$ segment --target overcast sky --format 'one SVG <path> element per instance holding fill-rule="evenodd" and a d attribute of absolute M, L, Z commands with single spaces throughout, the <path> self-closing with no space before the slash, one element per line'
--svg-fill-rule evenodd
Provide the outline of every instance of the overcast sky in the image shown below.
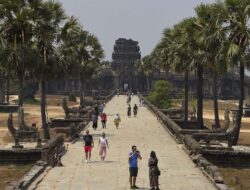
<path fill-rule="evenodd" d="M 194 7 L 202 3 L 212 3 L 216 0 L 60 0 L 63 4 L 67 14 L 76 16 L 85 29 L 94 34 L 98 37 L 105 51 L 106 60 L 111 60 L 111 55 L 113 51 L 113 47 L 115 40 L 121 37 L 124 38 L 130 38 L 139 42 L 141 52 L 143 56 L 151 53 L 151 52 L 161 37 L 163 29 L 167 27 L 170 27 L 187 17 L 194 16 Z"/>

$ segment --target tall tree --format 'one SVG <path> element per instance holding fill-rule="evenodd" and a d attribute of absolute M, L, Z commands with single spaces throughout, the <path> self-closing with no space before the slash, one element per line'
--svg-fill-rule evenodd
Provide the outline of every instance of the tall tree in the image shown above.
<path fill-rule="evenodd" d="M 240 81 L 240 92 L 238 113 L 237 122 L 238 129 L 237 130 L 236 135 L 233 141 L 233 145 L 236 145 L 238 141 L 240 132 L 242 115 L 243 115 L 243 104 L 245 92 L 244 87 L 245 89 L 245 67 L 248 63 L 247 57 L 250 38 L 250 31 L 249 27 L 250 17 L 250 4 L 249 0 L 225 0 L 225 7 L 227 11 L 228 15 L 227 21 L 225 24 L 225 28 L 228 29 L 229 41 L 230 41 L 229 45 L 228 52 L 229 57 L 231 57 L 233 64 L 239 67 Z"/>
<path fill-rule="evenodd" d="M 49 132 L 47 127 L 46 110 L 46 79 L 50 77 L 53 72 L 53 60 L 57 60 L 53 57 L 56 55 L 54 51 L 56 50 L 54 46 L 57 41 L 57 37 L 60 31 L 60 26 L 66 17 L 63 9 L 61 4 L 52 0 L 48 1 L 43 1 L 40 5 L 36 4 L 36 15 L 35 24 L 36 22 L 35 31 L 36 43 L 40 59 L 39 64 L 37 68 L 36 75 L 40 81 L 40 87 L 41 99 L 40 103 L 41 111 L 42 127 L 44 131 L 44 139 L 50 139 Z M 50 60 L 50 65 L 49 63 Z"/>
<path fill-rule="evenodd" d="M 1 24 L 0 22 L 1 33 L 6 40 L 6 46 L 3 51 L 3 56 L 6 61 L 2 63 L 4 67 L 9 69 L 16 73 L 19 83 L 19 103 L 18 101 L 19 106 L 23 106 L 23 92 L 24 78 L 29 72 L 31 65 L 29 65 L 33 62 L 29 59 L 33 56 L 31 56 L 34 52 L 32 48 L 32 35 L 34 23 L 32 21 L 34 14 L 33 9 L 29 9 L 34 3 L 34 1 L 22 0 L 12 0 L 8 1 L 0 1 L 0 16 Z"/>
<path fill-rule="evenodd" d="M 220 3 L 216 4 L 202 4 L 196 8 L 197 20 L 196 24 L 200 30 L 200 40 L 204 45 L 205 50 L 204 57 L 204 63 L 208 72 L 211 72 L 213 77 L 212 88 L 213 94 L 214 110 L 215 124 L 215 128 L 219 128 L 220 124 L 218 106 L 217 83 L 218 73 L 221 68 L 223 68 L 224 72 L 227 65 L 225 59 L 222 59 L 221 53 L 223 53 L 224 45 L 226 41 L 226 31 L 222 26 L 225 19 L 223 5 Z"/>

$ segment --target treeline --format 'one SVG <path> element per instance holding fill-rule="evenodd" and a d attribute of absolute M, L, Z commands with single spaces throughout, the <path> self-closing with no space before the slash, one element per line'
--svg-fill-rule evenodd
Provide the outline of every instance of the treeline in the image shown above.
<path fill-rule="evenodd" d="M 185 123 L 188 124 L 188 110 L 189 72 L 196 72 L 197 78 L 197 113 L 198 125 L 203 129 L 203 72 L 209 73 L 213 81 L 213 94 L 215 125 L 216 129 L 220 127 L 220 123 L 218 110 L 217 89 L 217 76 L 227 72 L 233 68 L 238 68 L 238 72 L 240 77 L 240 92 L 238 112 L 237 123 L 238 129 L 233 145 L 237 144 L 240 131 L 241 121 L 243 113 L 243 109 L 245 77 L 245 69 L 249 62 L 250 55 L 249 53 L 250 31 L 249 25 L 250 23 L 250 0 L 223 0 L 213 4 L 201 4 L 195 8 L 196 16 L 191 18 L 187 18 L 178 23 L 171 28 L 166 28 L 163 33 L 163 37 L 151 54 L 143 59 L 136 67 L 142 69 L 148 75 L 156 70 L 162 70 L 176 72 L 185 74 Z"/>
<path fill-rule="evenodd" d="M 40 86 L 41 99 L 40 103 L 42 124 L 45 139 L 49 139 L 49 134 L 47 126 L 46 115 L 46 82 L 50 79 L 58 79 L 72 76 L 77 77 L 81 82 L 80 94 L 81 106 L 83 106 L 84 87 L 87 79 L 90 79 L 100 66 L 100 62 L 104 55 L 103 49 L 96 36 L 92 35 L 81 26 L 76 18 L 67 16 L 61 3 L 54 0 L 9 0 L 0 2 L 0 68 L 6 75 L 8 79 L 18 79 L 19 87 L 18 102 L 19 106 L 23 106 L 23 100 L 24 84 L 26 79 L 38 81 Z"/>

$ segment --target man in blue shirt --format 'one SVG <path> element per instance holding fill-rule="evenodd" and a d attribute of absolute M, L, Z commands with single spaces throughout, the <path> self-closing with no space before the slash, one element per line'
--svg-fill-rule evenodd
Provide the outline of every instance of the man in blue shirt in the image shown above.
<path fill-rule="evenodd" d="M 128 158 L 129 163 L 130 179 L 129 177 L 130 187 L 132 189 L 139 189 L 136 185 L 136 179 L 138 172 L 138 159 L 140 159 L 141 161 L 142 158 L 139 151 L 138 151 L 136 146 L 134 144 L 132 147 L 132 152 L 129 153 L 129 157 Z"/>

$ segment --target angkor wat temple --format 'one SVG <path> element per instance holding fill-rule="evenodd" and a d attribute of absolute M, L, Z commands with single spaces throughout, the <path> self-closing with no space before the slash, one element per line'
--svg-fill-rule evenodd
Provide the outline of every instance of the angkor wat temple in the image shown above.
<path fill-rule="evenodd" d="M 86 93 L 89 94 L 100 91 L 120 90 L 120 92 L 129 90 L 134 92 L 138 91 L 145 92 L 147 89 L 147 81 L 145 76 L 141 73 L 136 72 L 134 65 L 135 65 L 136 61 L 141 59 L 140 48 L 138 42 L 128 39 L 121 38 L 116 40 L 112 56 L 112 62 L 107 65 L 103 65 L 101 70 L 94 79 L 89 80 L 86 85 Z M 220 99 L 234 99 L 239 97 L 239 78 L 236 69 L 220 77 L 218 83 L 218 94 Z M 69 94 L 73 92 L 79 95 L 79 80 L 74 77 L 63 80 L 55 80 L 47 82 L 47 90 L 48 94 Z M 175 74 L 168 72 L 159 71 L 150 76 L 149 79 L 151 89 L 156 80 L 168 80 L 172 85 L 172 93 L 178 96 L 182 96 L 184 87 L 184 76 L 181 74 Z M 204 74 L 204 97 L 208 98 L 212 98 L 212 77 L 208 74 Z M 196 89 L 197 79 L 196 75 L 191 73 L 189 78 L 190 90 L 191 93 L 196 94 Z M 4 77 L 0 77 L 0 102 L 4 102 L 5 81 Z M 246 93 L 250 94 L 247 88 Z M 247 82 L 245 86 L 249 86 Z"/>
<path fill-rule="evenodd" d="M 116 41 L 114 47 L 114 51 L 112 55 L 112 59 L 111 65 L 104 65 L 97 77 L 97 78 L 87 82 L 86 88 L 88 92 L 95 91 L 105 91 L 117 89 L 120 89 L 120 91 L 126 91 L 128 90 L 136 92 L 138 88 L 138 78 L 136 74 L 134 64 L 135 66 L 136 61 L 141 59 L 140 48 L 137 41 L 129 40 L 121 38 Z M 79 81 L 75 79 L 71 79 L 63 81 L 50 81 L 48 84 L 48 93 L 63 93 L 74 92 L 78 95 L 79 89 Z"/>

